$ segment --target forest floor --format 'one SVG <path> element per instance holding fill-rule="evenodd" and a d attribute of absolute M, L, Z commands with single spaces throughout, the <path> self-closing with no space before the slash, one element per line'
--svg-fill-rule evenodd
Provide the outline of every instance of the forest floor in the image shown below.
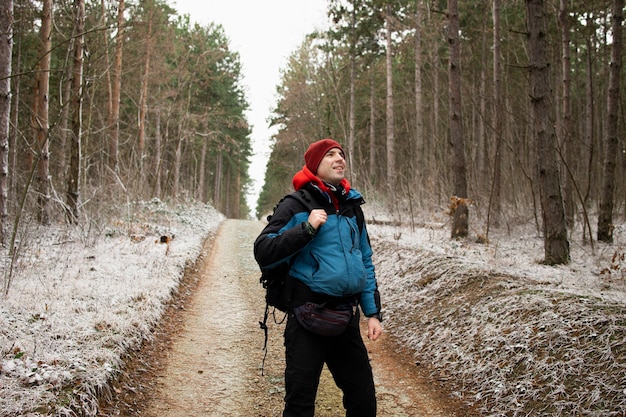
<path fill-rule="evenodd" d="M 258 324 L 264 310 L 263 294 L 258 279 L 258 268 L 252 256 L 252 244 L 263 226 L 260 221 L 225 220 L 214 239 L 208 240 L 194 268 L 189 268 L 177 296 L 154 331 L 153 339 L 126 359 L 126 368 L 115 383 L 112 395 L 101 403 L 99 416 L 216 416 L 266 417 L 281 416 L 284 391 L 283 385 L 284 353 L 282 343 L 283 325 L 272 322 L 269 326 L 268 351 L 262 373 L 264 335 Z M 442 382 L 433 379 L 428 369 L 418 365 L 410 354 L 402 350 L 390 334 L 384 334 L 377 342 L 365 339 L 376 379 L 379 415 L 398 417 L 478 416 L 478 414 L 453 397 Z M 340 392 L 325 368 L 316 404 L 316 417 L 344 416 Z"/>
<path fill-rule="evenodd" d="M 11 291 L 0 298 L 0 417 L 163 415 L 165 409 L 198 406 L 200 411 L 176 411 L 177 415 L 279 416 L 284 396 L 282 326 L 270 323 L 268 357 L 262 374 L 264 336 L 258 324 L 265 309 L 257 265 L 252 258 L 252 244 L 264 223 L 226 220 L 210 206 L 190 204 L 170 206 L 156 199 L 126 206 L 124 215 L 109 217 L 90 229 L 57 226 L 25 229 L 16 258 L 2 251 L 4 285 Z M 626 276 L 626 223 L 616 224 L 613 244 L 590 242 L 579 224 L 570 234 L 571 261 L 568 265 L 545 266 L 543 238 L 530 219 L 520 218 L 489 234 L 489 242 L 449 239 L 449 223 L 444 214 L 426 210 L 415 224 L 378 224 L 385 212 L 368 206 L 368 224 L 385 318 L 383 337 L 374 343 L 366 340 L 377 384 L 381 416 L 460 415 L 510 416 L 521 415 L 623 417 L 626 409 Z M 339 394 L 326 372 L 319 394 L 318 415 L 342 415 Z"/>

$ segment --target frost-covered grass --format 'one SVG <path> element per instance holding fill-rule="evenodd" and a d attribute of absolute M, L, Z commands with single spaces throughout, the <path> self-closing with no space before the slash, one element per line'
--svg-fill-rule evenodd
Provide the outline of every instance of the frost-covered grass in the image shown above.
<path fill-rule="evenodd" d="M 626 267 L 622 258 L 626 249 L 626 226 L 615 227 L 615 245 L 595 244 L 595 251 L 580 241 L 580 232 L 572 234 L 572 264 L 555 267 L 541 265 L 543 241 L 530 226 L 520 226 L 490 234 L 490 244 L 477 244 L 471 239 L 451 241 L 445 218 L 431 218 L 415 228 L 369 225 L 375 252 L 375 260 L 385 312 L 384 330 L 414 352 L 417 363 L 427 366 L 463 400 L 477 405 L 485 416 L 621 416 L 626 408 Z M 157 200 L 125 207 L 125 215 L 112 219 L 97 230 L 69 229 L 63 226 L 29 230 L 22 235 L 13 275 L 9 276 L 7 254 L 2 252 L 3 283 L 12 278 L 8 296 L 0 296 L 0 416 L 95 415 L 99 396 L 110 389 L 110 381 L 121 371 L 124 356 L 149 337 L 179 285 L 185 269 L 197 259 L 204 239 L 213 235 L 224 217 L 209 207 L 197 205 L 171 207 Z M 154 243 L 163 235 L 174 236 L 170 246 Z M 378 220 L 390 218 L 378 212 L 373 216 Z"/>
<path fill-rule="evenodd" d="M 96 415 L 99 394 L 108 389 L 107 384 L 121 368 L 124 355 L 150 337 L 153 326 L 159 319 L 177 287 L 186 267 L 195 261 L 200 252 L 203 240 L 215 232 L 224 217 L 209 206 L 195 205 L 171 207 L 157 200 L 127 206 L 125 216 L 112 219 L 98 231 L 67 228 L 63 226 L 27 231 L 22 239 L 11 276 L 6 252 L 2 254 L 4 286 L 9 288 L 8 295 L 0 296 L 0 416 L 76 415 Z M 160 243 L 160 236 L 174 237 L 169 244 Z"/>
<path fill-rule="evenodd" d="M 572 261 L 570 265 L 553 267 L 542 265 L 543 241 L 533 232 L 521 227 L 509 235 L 492 236 L 487 246 L 469 240 L 453 241 L 449 239 L 450 228 L 434 224 L 412 231 L 393 227 L 371 226 L 370 230 L 375 250 L 378 276 L 387 318 L 385 328 L 414 352 L 417 363 L 430 365 L 437 376 L 455 389 L 455 394 L 468 403 L 477 405 L 484 416 L 623 416 L 626 408 L 626 265 L 619 258 L 624 255 L 626 229 L 623 224 L 615 230 L 616 243 L 612 245 L 595 243 L 595 252 L 572 237 Z"/>

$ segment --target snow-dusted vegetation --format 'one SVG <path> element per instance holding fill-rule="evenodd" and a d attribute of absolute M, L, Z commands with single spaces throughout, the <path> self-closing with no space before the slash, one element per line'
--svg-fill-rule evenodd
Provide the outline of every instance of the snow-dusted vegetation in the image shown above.
<path fill-rule="evenodd" d="M 224 217 L 209 206 L 197 205 L 170 207 L 157 200 L 127 206 L 127 215 L 110 221 L 95 230 L 68 229 L 64 226 L 29 231 L 23 235 L 12 269 L 7 256 L 3 254 L 3 281 L 9 292 L 0 298 L 0 416 L 72 415 L 96 415 L 98 395 L 107 390 L 108 381 L 120 370 L 125 353 L 138 347 L 143 339 L 151 338 L 151 330 L 176 290 L 186 267 L 192 265 L 199 253 L 204 239 L 214 233 Z"/>
<path fill-rule="evenodd" d="M 450 240 L 445 216 L 414 228 L 378 225 L 372 221 L 369 227 L 385 312 L 385 331 L 414 353 L 417 366 L 427 367 L 463 401 L 476 405 L 485 416 L 558 416 L 573 415 L 602 416 L 621 415 L 626 407 L 626 266 L 624 262 L 626 226 L 615 227 L 615 244 L 582 244 L 579 231 L 571 234 L 572 261 L 568 266 L 542 266 L 543 240 L 530 226 L 511 226 L 510 231 L 491 232 L 489 244 L 475 243 L 473 237 L 460 241 Z M 25 232 L 12 266 L 4 253 L 3 281 L 9 292 L 0 299 L 0 416 L 96 415 L 98 397 L 109 390 L 111 379 L 121 372 L 125 355 L 153 336 L 151 331 L 175 293 L 186 268 L 194 264 L 204 240 L 215 233 L 224 216 L 205 205 L 169 206 L 156 200 L 126 207 L 127 214 L 89 231 L 60 227 Z M 161 243 L 161 237 L 172 237 L 171 243 Z"/>
<path fill-rule="evenodd" d="M 553 267 L 542 265 L 543 241 L 531 227 L 519 227 L 504 235 L 492 236 L 490 245 L 450 240 L 448 227 L 441 223 L 430 223 L 411 232 L 403 228 L 376 226 L 370 228 L 375 250 L 379 282 L 386 309 L 386 329 L 414 353 L 417 364 L 431 367 L 438 378 L 453 387 L 456 395 L 468 403 L 477 404 L 484 416 L 623 416 L 626 404 L 626 266 L 624 262 L 626 228 L 623 224 L 615 230 L 616 243 L 612 245 L 596 243 L 593 250 L 574 235 L 571 240 L 572 260 L 570 265 Z"/>

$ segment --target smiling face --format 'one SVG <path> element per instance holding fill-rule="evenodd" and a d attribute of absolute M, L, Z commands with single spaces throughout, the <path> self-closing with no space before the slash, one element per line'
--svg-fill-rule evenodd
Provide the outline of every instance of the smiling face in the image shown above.
<path fill-rule="evenodd" d="M 334 185 L 338 185 L 345 177 L 346 165 L 345 156 L 340 148 L 333 148 L 326 152 L 317 169 L 317 175 L 321 180 Z"/>

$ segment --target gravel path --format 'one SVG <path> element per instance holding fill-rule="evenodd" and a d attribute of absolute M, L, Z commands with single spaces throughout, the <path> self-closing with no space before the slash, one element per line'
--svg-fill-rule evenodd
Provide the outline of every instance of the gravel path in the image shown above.
<path fill-rule="evenodd" d="M 107 415 L 175 416 L 248 417 L 272 417 L 281 415 L 284 391 L 282 377 L 283 368 L 282 325 L 271 322 L 269 331 L 268 352 L 263 376 L 260 371 L 263 358 L 263 333 L 258 324 L 264 310 L 263 292 L 258 281 L 259 271 L 252 254 L 252 244 L 264 225 L 260 222 L 227 219 L 222 225 L 214 241 L 208 242 L 206 252 L 199 260 L 181 295 L 182 300 L 170 309 L 161 327 L 155 334 L 156 339 L 129 367 L 127 380 L 119 382 L 118 397 L 110 401 Z M 447 395 L 442 387 L 427 376 L 393 342 L 387 334 L 376 342 L 366 341 L 373 365 L 379 402 L 379 416 L 400 417 L 415 417 L 474 416 Z M 316 417 L 339 417 L 344 415 L 340 393 L 325 370 L 318 396 Z"/>

